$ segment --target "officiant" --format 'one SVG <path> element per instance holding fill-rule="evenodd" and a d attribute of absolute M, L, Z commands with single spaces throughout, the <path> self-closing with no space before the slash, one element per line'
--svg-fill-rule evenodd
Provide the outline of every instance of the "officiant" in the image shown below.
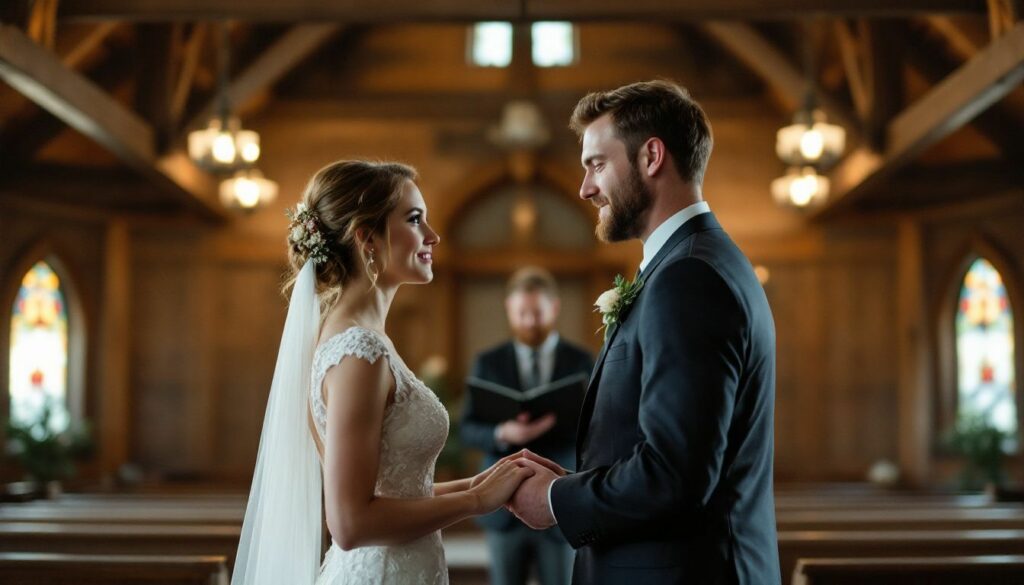
<path fill-rule="evenodd" d="M 593 367 L 593 356 L 585 349 L 561 339 L 555 327 L 560 308 L 557 284 L 550 272 L 537 267 L 525 267 L 514 273 L 508 281 L 505 307 L 512 339 L 479 354 L 474 361 L 470 376 L 523 391 L 582 374 L 589 376 Z M 492 585 L 525 585 L 533 567 L 541 585 L 564 585 L 569 583 L 574 552 L 556 528 L 538 532 L 531 530 L 504 509 L 477 519 L 485 531 L 491 558 L 490 575 Z M 467 390 L 461 422 L 461 438 L 464 445 L 484 451 L 484 469 L 498 459 L 524 447 L 551 459 L 570 470 L 575 464 L 576 420 L 560 420 L 552 413 L 538 413 L 532 417 L 526 413 L 497 424 L 484 420 L 474 409 L 470 394 Z"/>

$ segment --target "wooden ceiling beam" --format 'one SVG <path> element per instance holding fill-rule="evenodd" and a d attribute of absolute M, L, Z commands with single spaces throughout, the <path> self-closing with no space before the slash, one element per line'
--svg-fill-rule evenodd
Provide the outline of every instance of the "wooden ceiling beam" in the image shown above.
<path fill-rule="evenodd" d="M 851 29 L 846 20 L 837 20 L 834 24 L 835 32 L 845 73 L 853 104 L 858 115 L 862 119 L 867 116 L 870 105 L 871 78 L 864 65 L 865 60 L 864 55 L 865 51 L 859 38 Z"/>
<path fill-rule="evenodd" d="M 762 80 L 780 96 L 791 114 L 803 105 L 808 86 L 807 76 L 784 53 L 749 25 L 736 22 L 714 21 L 702 24 L 702 30 L 716 41 Z M 833 122 L 843 126 L 854 141 L 860 130 L 860 124 L 855 115 L 846 107 L 817 87 L 816 98 L 819 106 Z"/>
<path fill-rule="evenodd" d="M 157 156 L 153 129 L 134 113 L 112 98 L 88 79 L 64 67 L 59 58 L 34 43 L 17 28 L 9 25 L 0 25 L 0 78 L 30 99 L 69 125 L 111 151 L 126 164 L 189 208 L 208 218 L 220 220 L 226 218 L 226 212 L 217 204 L 213 179 L 182 163 L 179 157 L 161 159 Z"/>
<path fill-rule="evenodd" d="M 228 100 L 233 112 L 243 108 L 247 101 L 258 96 L 262 92 L 268 89 L 332 38 L 342 27 L 336 24 L 303 24 L 293 26 L 243 70 L 230 84 L 227 93 Z M 218 99 L 216 95 L 184 128 L 193 129 L 205 126 L 210 118 L 217 112 Z"/>
<path fill-rule="evenodd" d="M 851 206 L 859 199 L 879 186 L 897 170 L 904 167 L 923 151 L 960 128 L 1016 87 L 1024 78 L 1024 23 L 1020 23 L 935 86 L 927 94 L 894 118 L 888 125 L 886 149 L 880 154 L 861 147 L 845 159 L 832 174 L 832 192 L 828 203 L 810 214 L 811 219 L 828 218 Z"/>
<path fill-rule="evenodd" d="M 197 23 L 193 28 L 189 37 L 185 44 L 180 71 L 176 80 L 171 100 L 170 111 L 171 122 L 174 129 L 178 127 L 183 116 L 198 68 L 200 56 L 207 30 L 207 23 Z"/>
<path fill-rule="evenodd" d="M 864 133 L 867 141 L 875 150 L 883 151 L 888 140 L 887 127 L 890 121 L 903 107 L 904 99 L 904 84 L 902 63 L 905 50 L 904 39 L 906 35 L 905 27 L 899 21 L 862 21 L 862 42 L 865 49 L 866 67 L 870 77 L 867 107 L 864 118 Z"/>
<path fill-rule="evenodd" d="M 635 0 L 625 3 L 618 0 L 524 0 L 517 2 L 481 2 L 474 0 L 377 0 L 371 8 L 350 0 L 249 0 L 243 3 L 232 0 L 77 0 L 61 4 L 60 17 L 64 19 L 107 19 L 165 21 L 189 21 L 231 18 L 249 21 L 302 22 L 329 21 L 350 23 L 505 20 L 572 20 L 577 22 L 614 19 L 645 20 L 759 19 L 768 20 L 800 18 L 812 15 L 880 17 L 896 17 L 927 13 L 960 13 L 985 14 L 987 7 L 985 0 L 794 0 L 693 0 L 667 3 L 662 0 Z"/>
<path fill-rule="evenodd" d="M 109 36 L 115 32 L 121 25 L 116 22 L 101 22 L 94 26 L 86 36 L 69 50 L 61 59 L 64 65 L 70 69 L 78 69 L 80 65 L 86 61 L 106 40 Z"/>
<path fill-rule="evenodd" d="M 967 60 L 975 56 L 984 46 L 984 41 L 980 39 L 977 31 L 967 31 L 947 16 L 928 15 L 923 20 L 927 27 L 943 39 L 951 52 L 963 61 Z"/>
<path fill-rule="evenodd" d="M 1024 143 L 1021 139 L 1021 116 L 1003 99 L 980 113 L 970 124 L 998 148 L 1004 157 L 1017 160 L 1024 150 Z M 948 55 L 941 45 L 931 38 L 917 38 L 912 42 L 907 44 L 906 51 L 907 63 L 932 85 L 939 84 L 948 72 L 963 64 L 956 57 Z"/>

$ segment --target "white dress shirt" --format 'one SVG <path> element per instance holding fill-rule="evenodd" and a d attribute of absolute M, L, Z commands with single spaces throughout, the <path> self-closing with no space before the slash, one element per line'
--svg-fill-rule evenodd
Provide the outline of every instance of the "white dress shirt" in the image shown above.
<path fill-rule="evenodd" d="M 652 232 L 643 245 L 643 258 L 639 267 L 642 272 L 658 253 L 672 235 L 689 220 L 701 214 L 710 212 L 710 208 L 707 202 L 701 201 L 690 205 L 677 212 L 664 221 Z M 556 480 L 549 484 L 547 498 L 552 517 L 557 522 L 554 512 L 551 497 L 551 491 Z"/>
<path fill-rule="evenodd" d="M 555 362 L 555 350 L 559 340 L 558 332 L 553 332 L 536 348 L 539 353 L 539 367 L 540 377 L 539 384 L 544 384 L 552 380 Z M 534 348 L 515 340 L 513 341 L 520 380 L 524 382 L 531 378 L 533 354 Z"/>
<path fill-rule="evenodd" d="M 671 216 L 663 222 L 652 232 L 643 245 L 643 258 L 639 267 L 642 272 L 649 263 L 657 254 L 671 236 L 680 227 L 689 220 L 701 214 L 710 212 L 710 208 L 707 202 L 701 201 L 684 208 Z"/>
<path fill-rule="evenodd" d="M 555 350 L 559 341 L 559 336 L 557 332 L 553 332 L 536 348 L 539 353 L 539 368 L 540 376 L 539 385 L 551 381 L 555 365 Z M 523 384 L 532 377 L 533 359 L 534 348 L 522 343 L 517 340 L 513 340 L 513 344 L 520 380 Z M 501 424 L 495 426 L 494 437 L 497 448 L 503 450 L 510 446 L 499 438 Z M 530 389 L 524 387 L 523 390 Z"/>

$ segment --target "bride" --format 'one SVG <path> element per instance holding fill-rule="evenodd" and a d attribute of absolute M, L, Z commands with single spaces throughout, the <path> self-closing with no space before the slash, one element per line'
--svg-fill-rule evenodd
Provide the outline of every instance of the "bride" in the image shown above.
<path fill-rule="evenodd" d="M 256 466 L 234 570 L 232 584 L 445 584 L 449 581 L 439 530 L 468 517 L 489 513 L 502 506 L 533 470 L 516 464 L 514 454 L 472 478 L 433 484 L 434 464 L 448 434 L 448 414 L 434 394 L 409 370 L 385 333 L 386 315 L 399 285 L 432 281 L 432 250 L 440 239 L 427 223 L 427 211 L 412 168 L 401 164 L 342 160 L 324 167 L 311 179 L 296 210 L 289 213 L 290 302 L 267 407 Z M 331 535 L 331 546 L 320 565 L 322 516 Z"/>

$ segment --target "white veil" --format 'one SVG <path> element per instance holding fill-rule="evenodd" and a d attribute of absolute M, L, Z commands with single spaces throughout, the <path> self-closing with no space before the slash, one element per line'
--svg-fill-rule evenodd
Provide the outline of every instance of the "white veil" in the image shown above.
<path fill-rule="evenodd" d="M 319 306 L 315 288 L 315 265 L 308 260 L 299 273 L 292 292 L 265 415 L 258 455 L 233 572 L 232 585 L 294 584 L 312 585 L 317 577 L 321 553 L 321 470 L 308 423 L 308 399 L 311 381 L 312 359 L 319 326 Z"/>

